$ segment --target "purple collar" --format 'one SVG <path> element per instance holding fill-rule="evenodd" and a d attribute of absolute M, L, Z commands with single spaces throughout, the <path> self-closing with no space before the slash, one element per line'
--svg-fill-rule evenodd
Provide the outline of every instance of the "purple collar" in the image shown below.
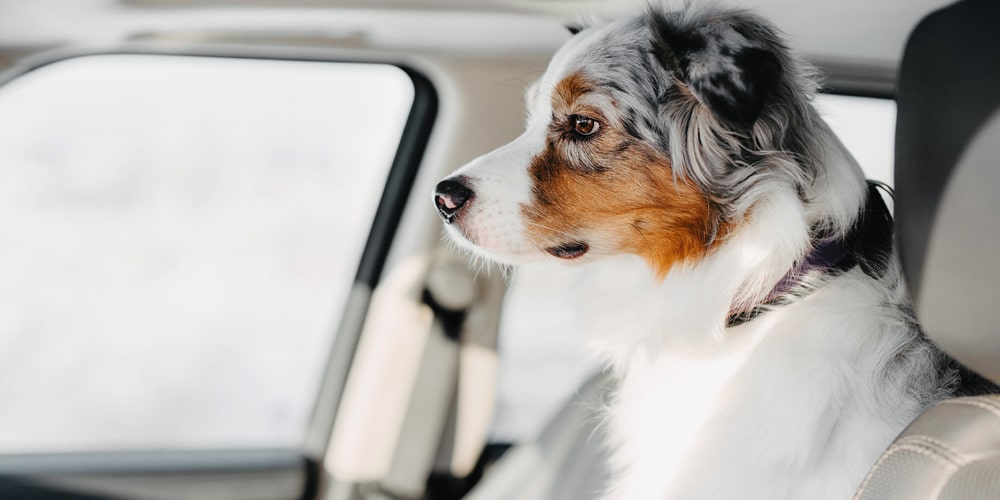
<path fill-rule="evenodd" d="M 855 266 L 856 261 L 845 238 L 826 238 L 817 241 L 812 251 L 795 267 L 786 274 L 775 286 L 761 303 L 740 311 L 731 311 L 727 323 L 727 327 L 734 327 L 750 321 L 772 308 L 789 303 L 809 293 L 810 289 L 802 286 L 803 278 L 808 276 L 837 275 Z"/>
<path fill-rule="evenodd" d="M 786 274 L 777 284 L 764 302 L 769 302 L 787 293 L 800 284 L 803 277 L 811 275 L 827 273 L 833 270 L 845 271 L 857 264 L 845 238 L 832 238 L 828 237 L 817 241 L 813 249 L 802 262 Z"/>
<path fill-rule="evenodd" d="M 884 274 L 892 247 L 892 218 L 878 189 L 884 189 L 892 197 L 892 190 L 885 185 L 874 181 L 868 181 L 869 187 L 865 205 L 859 214 L 855 223 L 845 236 L 841 237 L 819 234 L 813 238 L 813 248 L 800 263 L 788 272 L 775 286 L 761 303 L 745 309 L 731 311 L 727 323 L 727 328 L 743 324 L 772 309 L 792 302 L 808 294 L 814 288 L 802 286 L 804 277 L 837 276 L 859 265 L 866 274 L 877 280 Z"/>

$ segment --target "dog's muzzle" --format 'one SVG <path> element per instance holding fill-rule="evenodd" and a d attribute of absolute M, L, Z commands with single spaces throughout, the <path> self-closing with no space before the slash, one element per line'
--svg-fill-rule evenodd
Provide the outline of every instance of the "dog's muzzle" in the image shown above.
<path fill-rule="evenodd" d="M 474 196 L 474 192 L 467 186 L 468 180 L 463 176 L 457 176 L 457 177 L 446 179 L 437 184 L 435 191 L 434 201 L 438 211 L 446 223 L 450 224 L 454 222 L 459 215 L 462 209 Z"/>

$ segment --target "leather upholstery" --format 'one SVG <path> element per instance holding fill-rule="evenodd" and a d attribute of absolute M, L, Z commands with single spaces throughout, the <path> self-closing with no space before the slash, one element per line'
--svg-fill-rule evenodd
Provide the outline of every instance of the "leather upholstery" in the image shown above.
<path fill-rule="evenodd" d="M 955 359 L 994 382 L 1000 381 L 1000 326 L 994 313 L 1000 302 L 1000 195 L 1000 88 L 1000 3 L 995 0 L 965 0 L 925 17 L 911 36 L 901 65 L 897 97 L 896 174 L 896 240 L 918 319 L 927 335 Z M 908 426 L 877 461 L 855 496 L 856 500 L 919 500 L 1000 499 L 1000 395 L 952 398 L 937 404 Z"/>
<path fill-rule="evenodd" d="M 917 27 L 908 40 L 898 76 L 896 99 L 898 104 L 895 145 L 896 236 L 907 280 L 913 295 L 918 298 L 922 292 L 925 257 L 931 228 L 935 224 L 942 195 L 953 173 L 953 169 L 969 143 L 983 124 L 1000 106 L 1000 65 L 996 62 L 1000 49 L 1000 2 L 993 0 L 966 0 L 930 14 Z"/>
<path fill-rule="evenodd" d="M 946 400 L 935 406 L 906 428 L 879 460 L 861 486 L 855 498 L 859 500 L 972 499 L 1000 499 L 1000 396 L 979 396 Z"/>
<path fill-rule="evenodd" d="M 965 0 L 925 17 L 910 36 L 900 68 L 897 98 L 898 107 L 896 141 L 896 238 L 906 279 L 914 300 L 915 311 L 926 334 L 959 362 L 995 382 L 1000 381 L 1000 337 L 995 330 L 994 311 L 1000 288 L 1000 219 L 996 215 L 1000 208 L 996 192 L 1000 185 L 1000 88 L 1000 3 L 995 0 Z"/>

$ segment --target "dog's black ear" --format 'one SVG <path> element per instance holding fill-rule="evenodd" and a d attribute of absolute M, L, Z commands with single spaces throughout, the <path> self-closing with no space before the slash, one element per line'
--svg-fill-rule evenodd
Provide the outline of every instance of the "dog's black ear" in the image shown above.
<path fill-rule="evenodd" d="M 778 51 L 784 50 L 776 35 L 756 18 L 742 13 L 716 14 L 695 20 L 679 15 L 673 16 L 653 9 L 648 14 L 653 52 L 659 62 L 687 86 L 698 101 L 729 125 L 744 130 L 749 130 L 757 120 L 770 93 L 779 81 L 782 69 Z"/>

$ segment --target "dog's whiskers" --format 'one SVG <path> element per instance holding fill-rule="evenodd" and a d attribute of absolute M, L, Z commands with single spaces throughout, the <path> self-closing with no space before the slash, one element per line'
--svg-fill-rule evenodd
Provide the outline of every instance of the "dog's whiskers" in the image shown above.
<path fill-rule="evenodd" d="M 579 236 L 563 230 L 532 220 L 524 221 L 529 225 L 549 231 L 573 240 L 579 239 Z M 534 217 L 550 223 L 558 223 L 555 219 L 548 215 L 529 208 L 525 208 L 526 213 Z"/>

